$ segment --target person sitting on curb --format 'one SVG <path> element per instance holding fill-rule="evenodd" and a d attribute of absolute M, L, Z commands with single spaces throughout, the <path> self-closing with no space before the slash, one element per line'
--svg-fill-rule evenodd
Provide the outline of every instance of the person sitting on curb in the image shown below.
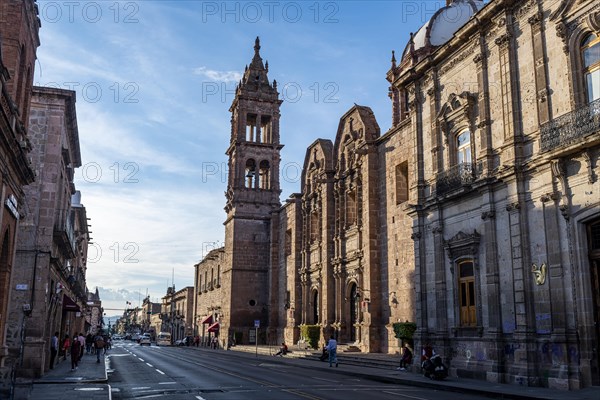
<path fill-rule="evenodd" d="M 411 351 L 406 344 L 403 344 L 402 349 L 402 356 L 400 362 L 400 366 L 396 369 L 398 370 L 405 371 L 407 367 L 411 364 L 413 355 Z"/>
<path fill-rule="evenodd" d="M 288 346 L 284 343 L 286 342 L 282 342 L 280 349 L 274 356 L 282 356 L 286 355 L 288 351 Z"/>

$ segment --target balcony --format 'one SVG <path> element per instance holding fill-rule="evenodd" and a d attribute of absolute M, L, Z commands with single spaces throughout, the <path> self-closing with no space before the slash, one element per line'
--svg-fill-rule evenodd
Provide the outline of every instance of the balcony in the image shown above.
<path fill-rule="evenodd" d="M 568 146 L 589 136 L 600 131 L 600 98 L 585 106 L 554 119 L 544 124 L 540 127 L 541 141 L 541 152 L 547 152 L 559 148 Z"/>
<path fill-rule="evenodd" d="M 54 239 L 60 248 L 64 253 L 66 258 L 74 258 L 76 254 L 75 233 L 74 234 L 73 222 L 70 211 L 66 217 L 60 210 L 54 225 Z"/>
<path fill-rule="evenodd" d="M 436 193 L 438 196 L 443 195 L 455 189 L 461 188 L 466 186 L 470 186 L 476 177 L 474 166 L 474 164 L 468 163 L 461 163 L 439 173 L 438 174 L 436 182 Z"/>

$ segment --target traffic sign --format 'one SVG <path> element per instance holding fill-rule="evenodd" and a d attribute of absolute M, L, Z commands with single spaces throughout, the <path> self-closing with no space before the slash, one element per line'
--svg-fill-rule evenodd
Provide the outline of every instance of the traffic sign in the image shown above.
<path fill-rule="evenodd" d="M 260 320 L 254 320 L 254 326 L 255 328 L 259 328 L 260 326 Z"/>

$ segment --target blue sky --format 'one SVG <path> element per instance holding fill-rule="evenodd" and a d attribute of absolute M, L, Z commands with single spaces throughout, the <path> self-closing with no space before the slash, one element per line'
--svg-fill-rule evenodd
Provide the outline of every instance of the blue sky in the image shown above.
<path fill-rule="evenodd" d="M 391 51 L 401 54 L 408 39 L 446 1 L 378 1 L 260 1 L 256 2 L 166 1 L 38 1 L 42 24 L 34 84 L 75 90 L 83 167 L 76 174 L 75 183 L 89 214 L 94 245 L 90 246 L 87 276 L 88 288 L 147 293 L 157 302 L 173 279 L 177 290 L 193 284 L 194 264 L 224 239 L 224 192 L 226 188 L 225 152 L 230 138 L 230 107 L 235 84 L 252 58 L 255 36 L 261 36 L 261 57 L 269 62 L 269 79 L 276 79 L 284 102 L 281 108 L 282 174 L 282 200 L 300 189 L 299 176 L 307 146 L 319 137 L 334 140 L 339 118 L 355 103 L 373 108 L 383 134 L 390 126 L 391 108 L 385 76 L 390 66 Z M 125 299 L 106 299 L 106 308 L 125 308 Z"/>

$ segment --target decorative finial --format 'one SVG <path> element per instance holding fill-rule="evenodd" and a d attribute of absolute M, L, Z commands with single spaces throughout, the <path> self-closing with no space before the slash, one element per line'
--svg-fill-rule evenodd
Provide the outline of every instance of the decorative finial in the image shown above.
<path fill-rule="evenodd" d="M 260 41 L 259 36 L 257 36 L 255 42 L 255 44 L 254 49 L 256 53 L 258 53 L 260 49 Z"/>
<path fill-rule="evenodd" d="M 248 69 L 248 65 L 246 63 L 245 69 L 245 73 Z"/>
<path fill-rule="evenodd" d="M 276 91 L 277 87 L 277 81 L 275 80 L 273 80 L 273 87 Z"/>
<path fill-rule="evenodd" d="M 266 61 L 265 65 L 265 69 L 268 74 L 269 66 L 268 61 Z"/>
<path fill-rule="evenodd" d="M 392 60 L 391 58 L 392 65 L 392 69 L 395 69 L 396 67 L 396 63 L 395 52 L 396 51 L 392 50 Z"/>

